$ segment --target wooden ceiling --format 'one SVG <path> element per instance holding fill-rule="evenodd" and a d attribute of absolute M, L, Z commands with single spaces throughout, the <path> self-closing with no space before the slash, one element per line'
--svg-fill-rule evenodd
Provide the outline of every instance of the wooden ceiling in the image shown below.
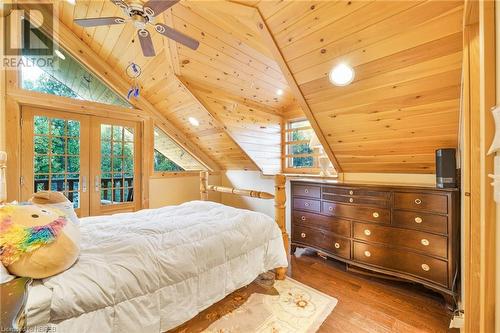
<path fill-rule="evenodd" d="M 121 16 L 120 10 L 109 1 L 77 1 L 75 6 L 63 1 L 58 2 L 60 22 L 68 27 L 112 68 L 123 72 L 132 60 L 142 67 L 143 73 L 139 80 L 143 97 L 167 119 L 182 131 L 223 169 L 259 169 L 271 173 L 279 171 L 281 150 L 280 126 L 284 118 L 302 116 L 301 106 L 309 109 L 308 118 L 324 136 L 344 172 L 434 172 L 434 150 L 438 147 L 457 147 L 461 67 L 463 1 L 237 1 L 243 4 L 223 1 L 198 1 L 184 0 L 165 13 L 159 20 L 199 40 L 200 48 L 194 51 L 153 33 L 157 57 L 144 59 L 135 37 L 136 32 L 131 24 L 85 29 L 73 24 L 73 18 L 108 16 Z M 336 87 L 328 82 L 328 71 L 342 61 L 354 67 L 356 74 L 354 82 L 347 87 Z M 278 56 L 259 30 L 258 22 L 263 19 L 272 36 Z M 190 115 L 200 120 L 200 126 L 195 128 L 186 121 Z M 279 88 L 285 92 L 281 97 L 276 94 Z"/>
<path fill-rule="evenodd" d="M 258 6 L 310 108 L 316 121 L 327 140 L 344 172 L 434 172 L 434 150 L 441 147 L 457 147 L 461 74 L 462 26 L 463 1 L 364 1 L 281 2 L 277 3 L 260 2 Z M 347 63 L 355 69 L 356 76 L 353 83 L 345 87 L 335 87 L 328 80 L 328 72 L 341 61 Z"/>

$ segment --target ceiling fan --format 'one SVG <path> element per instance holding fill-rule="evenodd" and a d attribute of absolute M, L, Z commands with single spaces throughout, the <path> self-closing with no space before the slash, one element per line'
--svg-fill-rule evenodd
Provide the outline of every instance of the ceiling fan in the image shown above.
<path fill-rule="evenodd" d="M 124 24 L 128 22 L 132 22 L 137 30 L 137 34 L 144 56 L 149 57 L 155 56 L 155 50 L 150 33 L 146 28 L 150 25 L 159 33 L 164 36 L 195 50 L 200 46 L 198 41 L 162 23 L 154 23 L 154 18 L 180 1 L 181 0 L 152 0 L 145 2 L 138 0 L 133 0 L 129 1 L 123 0 L 109 0 L 114 4 L 122 9 L 126 18 L 118 17 L 85 18 L 81 19 L 74 19 L 75 23 L 83 27 L 92 27 L 108 25 Z"/>

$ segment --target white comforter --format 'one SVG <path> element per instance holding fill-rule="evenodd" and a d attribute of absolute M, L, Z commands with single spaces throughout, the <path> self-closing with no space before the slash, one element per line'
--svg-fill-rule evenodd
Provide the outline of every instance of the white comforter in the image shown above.
<path fill-rule="evenodd" d="M 288 266 L 280 230 L 271 218 L 263 214 L 234 208 L 211 202 L 194 201 L 177 206 L 171 206 L 132 213 L 85 218 L 81 220 L 82 244 L 80 257 L 74 266 L 59 275 L 35 283 L 29 293 L 27 309 L 29 326 L 42 326 L 49 323 L 57 333 L 72 332 L 163 332 L 179 325 L 235 290 L 250 283 L 261 273 L 282 266 Z"/>

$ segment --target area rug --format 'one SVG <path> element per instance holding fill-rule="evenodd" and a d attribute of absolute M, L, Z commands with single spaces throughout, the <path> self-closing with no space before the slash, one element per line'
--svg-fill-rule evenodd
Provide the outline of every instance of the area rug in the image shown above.
<path fill-rule="evenodd" d="M 323 322 L 333 310 L 338 300 L 288 277 L 282 281 L 277 280 L 272 287 L 263 280 L 257 280 L 248 286 L 240 289 L 201 313 L 185 324 L 169 332 L 182 333 L 196 333 L 200 332 L 209 333 L 311 333 L 316 332 Z"/>

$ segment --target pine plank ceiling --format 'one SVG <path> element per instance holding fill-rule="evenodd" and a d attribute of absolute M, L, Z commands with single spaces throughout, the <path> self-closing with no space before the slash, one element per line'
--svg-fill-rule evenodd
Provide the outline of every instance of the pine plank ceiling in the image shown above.
<path fill-rule="evenodd" d="M 262 170 L 272 173 L 280 170 L 280 125 L 283 118 L 301 115 L 289 78 L 282 74 L 283 63 L 290 71 L 311 112 L 308 118 L 317 124 L 339 162 L 343 172 L 385 172 L 434 173 L 434 149 L 457 146 L 462 53 L 462 19 L 463 1 L 239 1 L 242 5 L 223 1 L 201 1 L 183 0 L 158 19 L 199 40 L 201 45 L 196 52 L 152 33 L 157 55 L 153 58 L 144 58 L 135 39 L 135 29 L 130 25 L 83 29 L 72 22 L 74 18 L 109 16 L 120 16 L 120 10 L 109 1 L 77 1 L 75 6 L 63 1 L 59 2 L 59 19 L 112 67 L 123 72 L 132 60 L 142 66 L 143 74 L 139 79 L 143 96 L 224 169 L 239 169 Z M 355 81 L 347 87 L 336 87 L 328 82 L 328 71 L 339 62 L 349 63 L 356 71 Z M 284 61 L 275 58 L 258 30 L 257 21 L 264 18 Z M 190 115 L 200 120 L 200 126 L 195 128 L 186 121 Z M 275 93 L 278 89 L 285 91 L 281 97 Z"/>

